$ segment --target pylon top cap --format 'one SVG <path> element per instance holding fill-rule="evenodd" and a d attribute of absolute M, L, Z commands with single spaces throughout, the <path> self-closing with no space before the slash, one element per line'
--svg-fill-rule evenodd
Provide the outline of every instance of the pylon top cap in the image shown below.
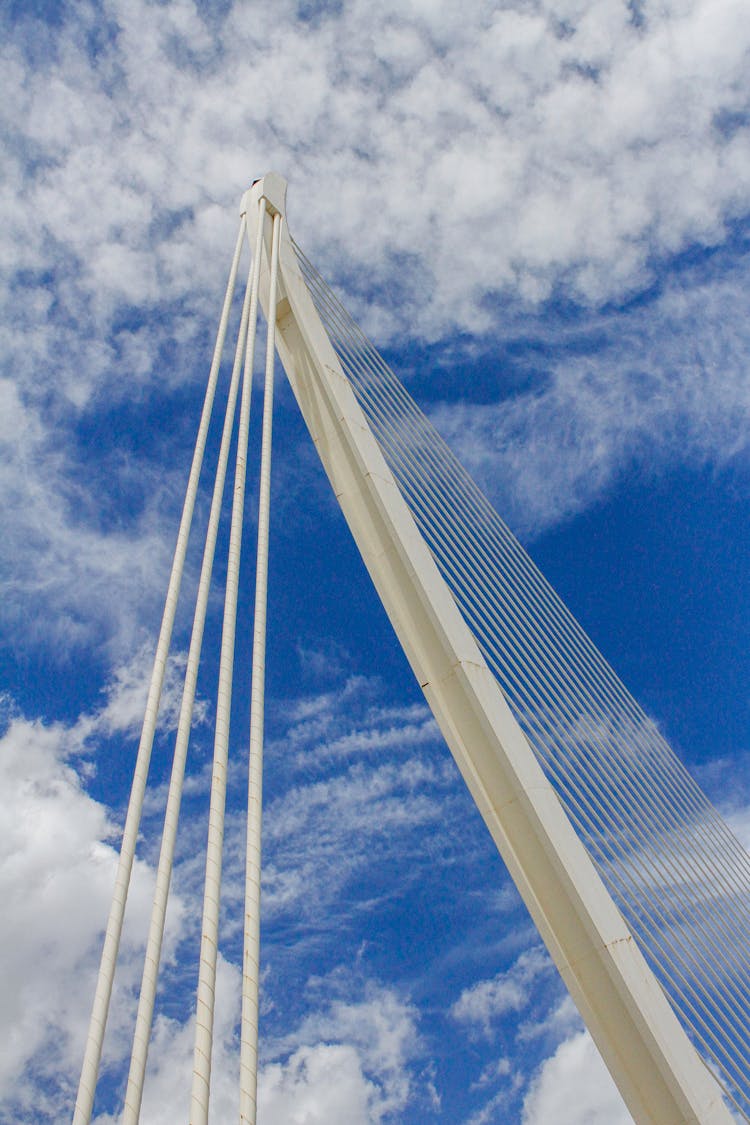
<path fill-rule="evenodd" d="M 256 206 L 261 198 L 265 199 L 268 210 L 272 215 L 278 213 L 283 217 L 285 213 L 287 182 L 282 176 L 276 173 L 271 172 L 254 182 L 250 189 L 243 194 L 240 209 L 240 215 L 245 214 L 252 205 Z"/>

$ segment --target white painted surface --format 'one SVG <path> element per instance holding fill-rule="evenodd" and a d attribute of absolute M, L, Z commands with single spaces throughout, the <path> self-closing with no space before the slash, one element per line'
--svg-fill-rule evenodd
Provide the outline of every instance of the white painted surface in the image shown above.
<path fill-rule="evenodd" d="M 285 223 L 281 234 L 277 320 L 278 350 L 326 472 L 388 615 L 468 786 L 525 901 L 635 1120 L 654 1125 L 731 1122 L 718 1086 L 688 1040 L 536 760 L 417 529 L 347 381 L 302 278 Z M 282 211 L 286 183 L 273 173 L 255 184 L 248 197 L 273 199 Z M 264 264 L 260 299 L 268 309 L 269 271 Z"/>

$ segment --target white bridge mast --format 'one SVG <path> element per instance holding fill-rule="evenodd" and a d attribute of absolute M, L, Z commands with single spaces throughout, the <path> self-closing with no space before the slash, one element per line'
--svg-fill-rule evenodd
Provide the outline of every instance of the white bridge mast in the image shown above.
<path fill-rule="evenodd" d="M 442 732 L 504 860 L 634 1119 L 641 1124 L 731 1123 L 719 1086 L 687 1037 L 530 748 L 411 515 L 351 387 L 313 303 L 284 222 L 279 247 L 276 341 L 280 357 L 329 480 L 382 602 Z M 271 173 L 256 183 L 242 202 L 250 224 L 257 221 L 257 199 L 266 198 L 271 212 L 285 214 L 286 181 Z M 268 308 L 270 244 L 261 267 L 260 304 Z"/>

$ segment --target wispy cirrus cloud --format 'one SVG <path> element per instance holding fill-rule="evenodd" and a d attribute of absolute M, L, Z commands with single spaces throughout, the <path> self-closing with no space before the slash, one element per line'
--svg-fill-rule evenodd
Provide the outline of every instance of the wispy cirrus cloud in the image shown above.
<path fill-rule="evenodd" d="M 527 363 L 544 371 L 527 389 L 509 397 L 499 373 L 496 401 L 480 404 L 455 400 L 432 409 L 432 418 L 465 465 L 485 487 L 515 528 L 533 535 L 591 506 L 630 472 L 652 478 L 677 465 L 726 467 L 747 464 L 750 391 L 746 359 L 750 345 L 746 314 L 748 281 L 746 266 L 733 264 L 725 274 L 717 263 L 692 268 L 668 282 L 655 300 L 616 313 L 609 311 L 568 327 L 560 325 L 557 354 L 542 360 L 526 340 Z M 508 375 L 517 379 L 524 362 L 514 362 Z M 514 341 L 523 349 L 523 329 L 519 329 Z M 513 335 L 505 346 L 512 351 Z"/>

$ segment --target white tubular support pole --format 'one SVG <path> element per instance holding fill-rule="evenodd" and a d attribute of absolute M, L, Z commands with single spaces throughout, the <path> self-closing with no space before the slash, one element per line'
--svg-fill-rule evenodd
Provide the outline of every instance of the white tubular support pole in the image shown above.
<path fill-rule="evenodd" d="M 256 224 L 255 250 L 252 267 L 252 284 L 238 433 L 222 634 L 209 817 L 197 1001 L 190 1117 L 190 1125 L 207 1125 L 208 1118 L 217 956 L 222 858 L 236 619 L 237 608 L 253 364 L 256 330 L 261 250 L 265 210 L 262 203 L 255 206 L 264 210 Z"/>
<path fill-rule="evenodd" d="M 72 1125 L 90 1125 L 115 970 L 121 937 L 125 907 L 134 858 L 161 695 L 197 492 L 234 288 L 246 227 L 246 218 L 243 214 L 230 270 L 189 476 L 151 678 L 119 857 L 112 902 L 108 919 Z"/>
<path fill-rule="evenodd" d="M 278 351 L 321 460 L 377 591 L 451 751 L 518 888 L 634 1119 L 641 1125 L 730 1125 L 731 1119 L 717 1083 L 689 1041 L 530 748 L 407 507 L 316 312 L 284 223 L 281 229 L 276 327 Z M 284 214 L 285 182 L 271 173 L 252 187 L 251 199 L 266 196 Z M 261 302 L 267 302 L 269 280 L 266 271 L 261 282 Z"/>
<path fill-rule="evenodd" d="M 197 680 L 216 544 L 240 378 L 243 361 L 251 295 L 252 264 L 248 276 L 240 322 L 207 529 L 176 738 L 155 887 L 122 1121 L 122 1125 L 138 1125 L 155 999 L 182 794 L 186 760 L 191 728 Z"/>
<path fill-rule="evenodd" d="M 275 345 L 276 296 L 281 215 L 276 211 L 273 216 L 269 295 L 267 313 L 267 331 L 259 502 L 251 687 L 244 937 L 240 1063 L 240 1125 L 255 1125 L 257 1110 L 258 1008 L 260 961 L 260 883 L 265 670 L 271 465 Z"/>

